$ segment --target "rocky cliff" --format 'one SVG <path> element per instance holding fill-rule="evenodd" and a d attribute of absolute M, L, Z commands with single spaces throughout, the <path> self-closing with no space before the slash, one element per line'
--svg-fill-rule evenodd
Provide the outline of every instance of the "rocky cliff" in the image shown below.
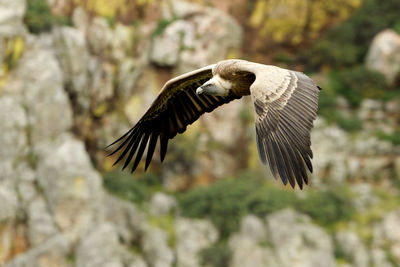
<path fill-rule="evenodd" d="M 315 169 L 310 186 L 303 191 L 290 191 L 290 198 L 267 203 L 268 212 L 257 212 L 258 197 L 242 210 L 233 210 L 237 226 L 228 235 L 209 209 L 203 217 L 187 211 L 190 197 L 182 198 L 178 191 L 240 173 L 244 168 L 252 169 L 263 178 L 270 179 L 272 175 L 258 162 L 254 136 L 251 106 L 246 99 L 221 107 L 212 114 L 206 114 L 169 148 L 170 152 L 164 165 L 155 165 L 151 171 L 161 183 L 141 203 L 135 203 L 125 199 L 137 199 L 136 192 L 130 190 L 124 200 L 104 190 L 103 176 L 110 172 L 113 158 L 107 158 L 103 148 L 139 119 L 166 80 L 175 75 L 239 54 L 243 38 L 242 27 L 230 16 L 215 8 L 175 1 L 162 8 L 160 23 L 132 25 L 116 22 L 112 25 L 103 17 L 90 14 L 78 5 L 71 14 L 71 25 L 54 25 L 50 30 L 36 34 L 29 32 L 23 18 L 28 6 L 24 0 L 0 0 L 0 207 L 0 264 L 8 267 L 27 266 L 128 266 L 132 267 L 256 266 L 400 266 L 400 260 L 400 147 L 383 136 L 391 136 L 397 129 L 400 118 L 400 102 L 365 99 L 358 109 L 351 109 L 346 99 L 338 99 L 335 104 L 345 118 L 356 118 L 362 131 L 348 131 L 321 116 L 317 119 L 312 135 Z M 333 217 L 320 218 L 314 206 L 340 213 L 334 204 L 312 196 L 328 196 L 333 188 L 340 188 L 344 183 L 349 191 L 349 198 L 332 197 L 344 208 L 351 207 L 352 214 L 337 222 Z M 367 64 L 371 66 L 381 58 L 378 38 L 371 49 Z M 226 205 L 215 213 L 229 215 L 230 202 L 224 203 L 225 194 L 216 199 Z M 390 68 L 388 83 L 394 83 L 396 69 Z M 139 165 L 138 175 L 143 177 L 143 166 Z M 295 202 L 304 203 L 304 208 L 297 209 Z M 391 56 L 385 55 L 382 65 Z"/>

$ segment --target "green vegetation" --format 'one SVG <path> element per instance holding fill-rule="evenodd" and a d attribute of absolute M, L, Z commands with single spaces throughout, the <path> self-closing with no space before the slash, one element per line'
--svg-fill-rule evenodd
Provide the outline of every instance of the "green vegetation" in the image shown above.
<path fill-rule="evenodd" d="M 353 107 L 357 107 L 361 102 L 363 98 L 383 99 L 385 94 L 388 89 L 385 83 L 385 80 L 382 74 L 372 71 L 368 70 L 363 66 L 355 66 L 357 67 L 350 68 L 340 71 L 332 71 L 329 77 L 329 84 L 332 90 L 337 94 L 339 94 L 345 97 Z"/>
<path fill-rule="evenodd" d="M 139 179 L 135 179 L 129 172 L 117 171 L 106 173 L 104 175 L 104 185 L 107 190 L 116 195 L 127 200 L 134 202 L 141 203 L 144 201 L 149 199 L 151 192 L 152 192 L 150 188 L 154 188 L 159 186 L 160 182 L 158 177 L 150 173 L 146 173 Z"/>
<path fill-rule="evenodd" d="M 231 250 L 228 247 L 225 243 L 221 242 L 211 246 L 201 251 L 200 254 L 201 262 L 203 266 L 224 267 L 228 267 L 229 265 L 232 254 Z"/>
<path fill-rule="evenodd" d="M 182 215 L 190 217 L 199 218 L 210 217 L 210 218 L 219 230 L 222 238 L 226 238 L 233 232 L 237 230 L 240 222 L 240 218 L 248 212 L 245 201 L 246 196 L 251 195 L 256 189 L 257 185 L 253 180 L 237 179 L 224 179 L 206 187 L 198 187 L 184 194 L 181 200 Z"/>
<path fill-rule="evenodd" d="M 397 11 L 400 10 L 400 2 L 396 0 L 378 1 L 380 0 L 364 0 L 362 6 L 351 15 L 346 21 L 331 29 L 321 38 L 315 42 L 312 48 L 302 54 L 301 58 L 307 66 L 313 70 L 317 70 L 324 65 L 328 65 L 334 68 L 339 68 L 353 66 L 362 63 L 368 50 L 370 44 L 373 38 L 378 32 L 387 28 L 391 28 L 396 29 L 400 23 L 400 18 Z"/>
<path fill-rule="evenodd" d="M 324 68 L 330 70 L 328 73 L 328 80 L 320 94 L 319 107 L 319 113 L 326 118 L 328 122 L 335 122 L 342 128 L 347 131 L 353 132 L 361 129 L 361 122 L 356 116 L 344 116 L 337 108 L 335 100 L 338 96 L 342 96 L 347 99 L 352 108 L 357 108 L 364 98 L 369 98 L 383 100 L 388 100 L 399 95 L 399 89 L 390 88 L 386 85 L 384 77 L 379 73 L 372 71 L 366 69 L 364 65 L 366 55 L 373 39 L 376 34 L 385 29 L 390 28 L 400 31 L 400 18 L 397 11 L 400 10 L 400 2 L 395 0 L 382 1 L 376 0 L 364 0 L 360 8 L 355 11 L 347 20 L 330 29 L 323 34 L 321 38 L 317 39 L 309 49 L 303 51 L 297 59 L 297 63 L 302 63 L 306 66 L 306 70 L 310 72 L 317 72 Z"/>
<path fill-rule="evenodd" d="M 376 135 L 379 139 L 391 142 L 394 145 L 400 145 L 400 127 L 398 127 L 393 133 L 389 134 L 382 132 L 381 131 L 376 133 Z"/>
<path fill-rule="evenodd" d="M 202 187 L 196 188 L 184 194 L 181 199 L 181 206 L 183 215 L 189 217 L 200 218 L 209 217 L 220 231 L 221 238 L 226 239 L 233 232 L 238 230 L 240 219 L 247 214 L 255 214 L 262 217 L 275 211 L 288 207 L 293 207 L 297 210 L 311 216 L 316 222 L 325 227 L 331 227 L 336 223 L 343 220 L 349 220 L 354 211 L 353 207 L 349 204 L 351 196 L 347 188 L 342 187 L 338 188 L 334 188 L 324 191 L 309 191 L 305 198 L 299 198 L 294 191 L 271 187 L 261 180 L 253 178 L 245 178 L 241 177 L 221 180 L 207 187 Z"/>
<path fill-rule="evenodd" d="M 289 207 L 293 205 L 297 202 L 297 197 L 292 191 L 284 190 L 280 188 L 271 187 L 263 186 L 255 192 L 249 195 L 246 199 L 246 205 L 248 208 L 249 212 L 258 216 L 262 217 L 267 214 L 277 211 L 284 207 Z"/>
<path fill-rule="evenodd" d="M 159 20 L 155 29 L 152 34 L 152 36 L 153 38 L 158 36 L 161 35 L 168 26 L 178 18 L 173 18 L 171 19 L 161 19 Z"/>
<path fill-rule="evenodd" d="M 355 212 L 354 208 L 350 204 L 351 194 L 348 188 L 343 186 L 337 188 L 324 191 L 310 191 L 306 198 L 302 199 L 299 203 L 298 209 L 303 212 L 309 215 L 318 223 L 326 227 L 329 227 L 339 221 L 350 220 Z"/>
<path fill-rule="evenodd" d="M 27 12 L 26 10 L 24 21 L 28 28 L 30 32 L 37 34 L 41 32 L 50 31 L 53 25 L 57 24 L 60 25 L 70 25 L 71 23 L 68 17 L 62 16 L 57 16 L 53 14 L 46 0 L 28 0 L 27 3 Z"/>

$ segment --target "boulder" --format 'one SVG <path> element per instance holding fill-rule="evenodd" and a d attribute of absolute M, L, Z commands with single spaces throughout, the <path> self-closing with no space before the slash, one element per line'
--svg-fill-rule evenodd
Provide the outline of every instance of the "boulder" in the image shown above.
<path fill-rule="evenodd" d="M 85 34 L 89 26 L 89 16 L 86 11 L 82 6 L 77 6 L 73 11 L 71 18 L 73 26 L 79 30 Z"/>
<path fill-rule="evenodd" d="M 387 256 L 389 253 L 386 253 L 386 260 L 395 260 L 400 265 L 400 208 L 384 215 L 383 219 L 381 223 L 375 226 L 373 236 L 373 244 L 376 249 L 384 249 L 389 251 L 392 259 L 388 259 Z"/>
<path fill-rule="evenodd" d="M 232 252 L 232 257 L 230 266 L 233 267 L 249 266 L 258 267 L 268 266 L 269 267 L 278 266 L 277 259 L 273 252 L 272 246 L 268 246 L 268 241 L 265 226 L 263 221 L 254 215 L 248 215 L 242 219 L 239 232 L 232 235 L 229 240 L 228 245 Z"/>
<path fill-rule="evenodd" d="M 324 179 L 327 179 L 336 184 L 340 184 L 348 178 L 349 172 L 347 161 L 348 157 L 349 137 L 346 132 L 345 132 L 336 126 L 328 126 L 323 119 L 319 117 L 316 121 L 314 130 L 311 133 L 311 140 L 313 153 L 315 156 L 313 159 L 314 170 L 313 175 L 312 184 L 317 186 L 321 184 Z"/>
<path fill-rule="evenodd" d="M 150 60 L 156 64 L 162 66 L 177 66 L 179 74 L 185 72 L 205 66 L 223 59 L 231 52 L 238 49 L 241 44 L 242 36 L 242 30 L 235 20 L 228 15 L 217 9 L 186 2 L 182 1 L 171 1 L 163 8 L 164 18 L 169 24 L 159 32 L 155 32 L 151 47 Z"/>
<path fill-rule="evenodd" d="M 348 230 L 342 230 L 336 233 L 336 238 L 337 244 L 351 263 L 356 267 L 366 267 L 370 266 L 370 255 L 365 246 L 356 233 Z"/>
<path fill-rule="evenodd" d="M 358 212 L 366 212 L 372 207 L 377 204 L 378 204 L 379 200 L 378 196 L 376 194 L 372 185 L 368 183 L 358 183 L 356 184 L 352 184 L 351 186 L 351 190 L 353 195 L 352 200 L 352 204 Z"/>
<path fill-rule="evenodd" d="M 375 36 L 369 49 L 366 59 L 366 65 L 368 69 L 382 73 L 385 76 L 387 84 L 391 86 L 398 82 L 399 77 L 400 73 L 400 35 L 391 29 L 387 29 L 382 31 Z"/>
<path fill-rule="evenodd" d="M 384 250 L 379 248 L 375 248 L 371 250 L 372 266 L 389 267 L 394 267 L 394 266 L 390 261 L 387 256 L 387 252 Z"/>
<path fill-rule="evenodd" d="M 278 266 L 287 267 L 305 266 L 314 267 L 321 266 L 322 261 L 325 267 L 335 266 L 335 262 L 332 241 L 329 235 L 320 227 L 312 223 L 311 219 L 307 216 L 296 212 L 290 209 L 285 209 L 266 216 L 266 223 L 269 235 L 269 240 L 272 244 L 277 258 Z"/>
<path fill-rule="evenodd" d="M 152 215 L 159 216 L 165 215 L 173 211 L 177 206 L 177 202 L 175 198 L 166 194 L 161 192 L 156 192 L 152 197 L 150 201 L 150 205 L 149 210 Z"/>
<path fill-rule="evenodd" d="M 0 0 L 0 44 L 2 37 L 13 37 L 17 35 L 25 34 L 25 27 L 23 23 L 23 18 L 25 13 L 26 7 L 26 0 L 15 0 L 11 1 L 7 0 Z"/>
<path fill-rule="evenodd" d="M 199 252 L 204 249 L 210 246 L 217 241 L 218 237 L 218 232 L 214 225 L 210 222 L 206 220 L 198 220 L 182 218 L 177 218 L 175 224 L 176 244 L 177 266 L 180 267 L 192 267 L 201 266 L 201 263 L 199 259 Z"/>
<path fill-rule="evenodd" d="M 169 237 L 167 233 L 161 229 L 156 227 L 148 226 L 143 229 L 143 237 L 141 241 L 141 246 L 143 250 L 146 260 L 150 266 L 155 267 L 169 267 L 173 266 L 174 258 L 174 254 L 172 248 L 168 244 Z"/>

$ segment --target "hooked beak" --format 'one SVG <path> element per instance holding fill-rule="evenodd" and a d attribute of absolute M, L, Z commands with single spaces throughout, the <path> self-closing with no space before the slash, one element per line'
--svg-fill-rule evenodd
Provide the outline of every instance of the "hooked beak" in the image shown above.
<path fill-rule="evenodd" d="M 199 87 L 196 89 L 196 94 L 200 95 L 204 93 L 204 89 L 201 87 L 203 86 Z"/>
<path fill-rule="evenodd" d="M 215 93 L 217 90 L 216 85 L 215 87 L 214 83 L 206 83 L 196 89 L 196 93 L 199 95 L 206 93 L 211 94 Z"/>

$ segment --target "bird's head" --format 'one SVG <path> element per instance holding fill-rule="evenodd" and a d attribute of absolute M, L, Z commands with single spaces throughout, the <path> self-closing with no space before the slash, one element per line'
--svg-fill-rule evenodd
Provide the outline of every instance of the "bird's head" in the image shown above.
<path fill-rule="evenodd" d="M 222 78 L 218 75 L 214 75 L 211 79 L 206 82 L 201 86 L 197 88 L 196 93 L 200 95 L 203 94 L 214 95 L 221 96 L 225 96 L 229 95 L 229 92 L 232 87 L 232 83 L 229 81 Z"/>

